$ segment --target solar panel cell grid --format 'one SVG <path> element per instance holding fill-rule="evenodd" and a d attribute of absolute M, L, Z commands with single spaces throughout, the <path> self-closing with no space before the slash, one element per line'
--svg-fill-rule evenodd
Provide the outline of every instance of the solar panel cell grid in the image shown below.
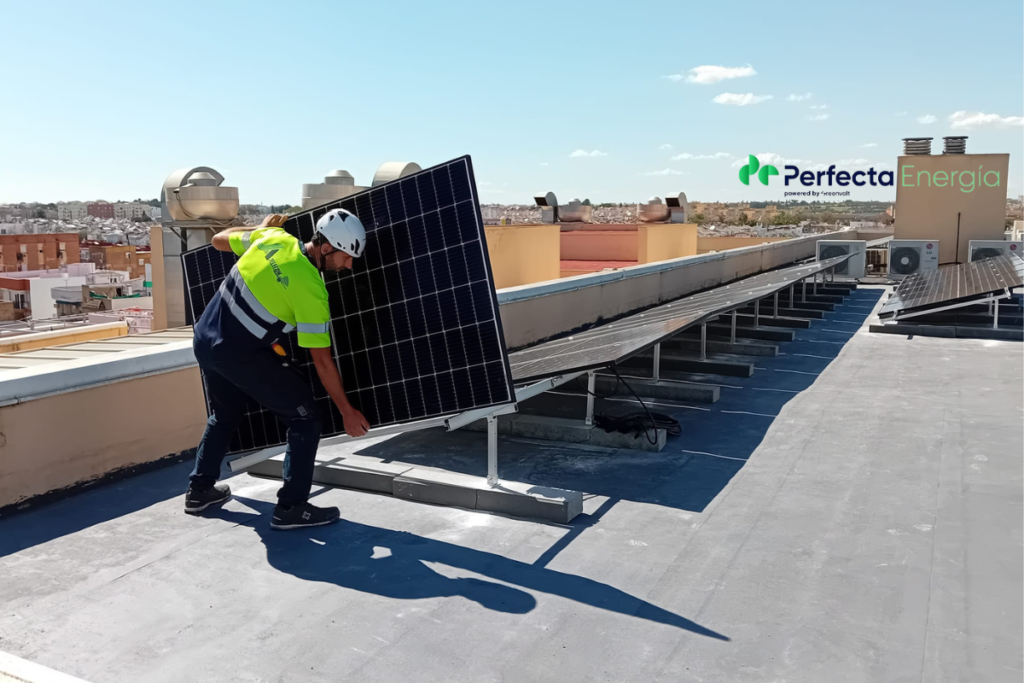
<path fill-rule="evenodd" d="M 312 239 L 316 220 L 332 208 L 343 208 L 358 216 L 368 232 L 364 257 L 355 261 L 352 271 L 325 274 L 331 312 L 332 350 L 349 397 L 373 426 L 418 420 L 508 402 L 513 398 L 511 380 L 469 158 L 464 157 L 291 217 L 283 228 L 305 241 Z M 325 392 L 311 375 L 309 356 L 294 343 L 290 345 L 311 380 L 333 433 L 341 433 L 342 421 Z"/>
<path fill-rule="evenodd" d="M 973 300 L 1010 288 L 1024 285 L 1024 260 L 1016 256 L 999 256 L 962 264 L 940 266 L 937 270 L 914 274 L 903 281 L 879 312 L 880 319 L 891 319 L 904 312 L 919 311 L 961 303 L 968 304 Z"/>
<path fill-rule="evenodd" d="M 565 338 L 550 341 L 510 354 L 514 379 L 518 382 L 525 382 L 577 370 L 603 367 L 620 361 L 699 322 L 786 288 L 800 280 L 845 262 L 849 255 L 764 273 L 704 292 L 689 296 Z"/>

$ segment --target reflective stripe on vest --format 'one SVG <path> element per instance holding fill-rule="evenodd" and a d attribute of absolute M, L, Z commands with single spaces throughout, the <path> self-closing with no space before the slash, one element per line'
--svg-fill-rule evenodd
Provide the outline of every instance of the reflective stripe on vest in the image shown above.
<path fill-rule="evenodd" d="M 299 322 L 297 325 L 298 332 L 306 334 L 323 334 L 328 332 L 328 324 L 324 323 L 320 324 L 316 323 L 305 323 Z"/>
<path fill-rule="evenodd" d="M 236 319 L 251 333 L 258 338 L 261 339 L 267 334 L 268 330 L 261 326 L 255 321 L 238 305 L 230 291 L 226 288 L 222 286 L 222 298 L 227 304 L 229 310 Z"/>
<path fill-rule="evenodd" d="M 251 333 L 259 339 L 264 339 L 270 332 L 273 339 L 277 339 L 281 334 L 286 334 L 294 330 L 294 326 L 276 317 L 261 304 L 246 284 L 235 266 L 220 287 L 223 299 L 232 315 Z M 256 321 L 253 316 L 262 320 L 264 324 Z M 239 303 L 239 297 L 244 306 Z"/>
<path fill-rule="evenodd" d="M 276 324 L 280 320 L 275 316 L 261 304 L 245 283 L 237 269 L 232 269 L 229 275 L 233 280 L 243 299 L 258 317 L 270 324 Z"/>

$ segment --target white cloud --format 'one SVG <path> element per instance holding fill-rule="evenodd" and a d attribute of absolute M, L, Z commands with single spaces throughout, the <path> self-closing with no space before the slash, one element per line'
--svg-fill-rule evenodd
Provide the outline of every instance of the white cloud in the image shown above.
<path fill-rule="evenodd" d="M 918 123 L 923 124 L 929 124 L 933 123 L 938 119 L 933 115 L 927 114 L 917 118 Z"/>
<path fill-rule="evenodd" d="M 860 147 L 865 148 L 872 148 L 877 146 L 877 143 L 872 142 L 870 143 L 866 143 L 860 146 Z"/>
<path fill-rule="evenodd" d="M 818 114 L 816 115 L 808 116 L 807 119 L 809 121 L 823 121 L 829 119 L 829 114 Z"/>
<path fill-rule="evenodd" d="M 666 143 L 667 144 L 662 144 L 659 148 L 659 149 L 664 150 L 669 150 L 673 148 L 674 147 L 670 144 Z"/>
<path fill-rule="evenodd" d="M 895 116 L 899 117 L 908 115 L 909 112 L 905 111 L 901 111 L 894 114 Z"/>
<path fill-rule="evenodd" d="M 582 149 L 577 149 L 569 155 L 570 158 L 589 157 L 601 157 L 609 155 L 596 149 L 588 152 Z"/>
<path fill-rule="evenodd" d="M 664 77 L 670 80 L 677 82 L 684 80 L 689 83 L 704 84 L 713 84 L 725 80 L 752 76 L 756 75 L 756 71 L 749 65 L 742 67 L 731 67 L 707 65 L 703 65 L 691 69 L 685 74 L 675 74 Z"/>
<path fill-rule="evenodd" d="M 812 163 L 810 160 L 794 158 L 785 158 L 780 155 L 773 153 L 761 153 L 753 155 L 763 164 L 768 163 L 776 166 L 785 165 L 804 165 Z M 743 156 L 735 161 L 730 165 L 734 168 L 740 168 L 748 164 L 748 160 L 747 156 Z"/>
<path fill-rule="evenodd" d="M 540 162 L 540 164 L 539 165 L 543 167 L 549 166 L 549 162 Z"/>
<path fill-rule="evenodd" d="M 787 97 L 787 101 L 793 102 L 806 100 L 812 98 L 812 93 L 807 93 L 802 95 L 796 94 L 792 94 Z"/>
<path fill-rule="evenodd" d="M 666 168 L 661 170 L 648 172 L 641 174 L 644 176 L 671 176 L 681 175 L 685 174 L 681 171 L 669 168 Z"/>
<path fill-rule="evenodd" d="M 753 104 L 757 104 L 764 101 L 772 99 L 772 95 L 759 96 L 749 93 L 744 94 L 722 93 L 714 98 L 712 101 L 719 104 L 739 106 L 745 106 Z"/>
<path fill-rule="evenodd" d="M 987 114 L 980 112 L 957 111 L 949 117 L 950 127 L 954 129 L 969 129 L 981 127 L 1015 127 L 1024 126 L 1024 117 L 1018 116 L 1011 116 L 1001 117 L 996 114 Z"/>
<path fill-rule="evenodd" d="M 822 104 L 820 105 L 812 105 L 808 108 L 810 109 L 815 110 L 823 110 L 828 108 L 828 104 Z"/>
<path fill-rule="evenodd" d="M 841 160 L 837 162 L 837 166 L 868 166 L 872 164 L 869 160 L 862 158 L 858 158 L 856 159 L 847 159 Z"/>
<path fill-rule="evenodd" d="M 686 160 L 714 160 L 719 159 L 730 158 L 734 155 L 724 152 L 719 152 L 712 154 L 702 154 L 696 155 L 689 153 L 682 153 L 672 156 L 671 160 L 675 161 Z"/>

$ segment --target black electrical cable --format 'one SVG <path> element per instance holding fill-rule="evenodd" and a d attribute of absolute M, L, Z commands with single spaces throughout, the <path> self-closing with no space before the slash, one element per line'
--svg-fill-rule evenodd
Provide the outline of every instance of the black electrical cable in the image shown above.
<path fill-rule="evenodd" d="M 619 417 L 603 415 L 594 416 L 596 423 L 607 431 L 618 431 L 624 433 L 635 432 L 638 439 L 641 430 L 650 444 L 657 445 L 657 430 L 661 428 L 666 430 L 668 434 L 675 436 L 681 433 L 681 427 L 678 421 L 666 415 L 658 413 L 652 413 L 644 402 L 630 385 L 621 376 L 613 364 L 611 368 L 617 379 L 616 388 L 620 382 L 625 385 L 644 409 L 643 413 L 634 413 Z M 653 438 L 650 432 L 650 428 L 654 430 Z"/>

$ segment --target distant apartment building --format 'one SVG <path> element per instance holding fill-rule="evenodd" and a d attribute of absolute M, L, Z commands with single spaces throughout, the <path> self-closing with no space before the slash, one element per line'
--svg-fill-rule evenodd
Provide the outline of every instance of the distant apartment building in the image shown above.
<path fill-rule="evenodd" d="M 60 220 L 81 220 L 86 218 L 89 214 L 88 209 L 89 205 L 83 202 L 63 202 L 57 204 L 57 218 Z"/>
<path fill-rule="evenodd" d="M 100 270 L 118 271 L 128 273 L 128 278 L 147 278 L 146 266 L 151 264 L 151 252 L 148 247 L 140 247 L 133 245 L 114 244 L 110 242 L 88 240 L 81 243 L 80 252 L 83 261 L 93 263 Z"/>
<path fill-rule="evenodd" d="M 115 218 L 132 220 L 145 218 L 149 217 L 152 208 L 148 204 L 137 202 L 120 202 L 113 205 L 113 217 Z"/>
<path fill-rule="evenodd" d="M 114 218 L 115 212 L 115 206 L 109 202 L 102 201 L 98 201 L 87 204 L 87 215 L 96 218 Z"/>
<path fill-rule="evenodd" d="M 22 234 L 0 235 L 0 272 L 18 272 L 57 269 L 80 262 L 79 237 L 78 233 L 52 233 L 50 234 Z"/>

